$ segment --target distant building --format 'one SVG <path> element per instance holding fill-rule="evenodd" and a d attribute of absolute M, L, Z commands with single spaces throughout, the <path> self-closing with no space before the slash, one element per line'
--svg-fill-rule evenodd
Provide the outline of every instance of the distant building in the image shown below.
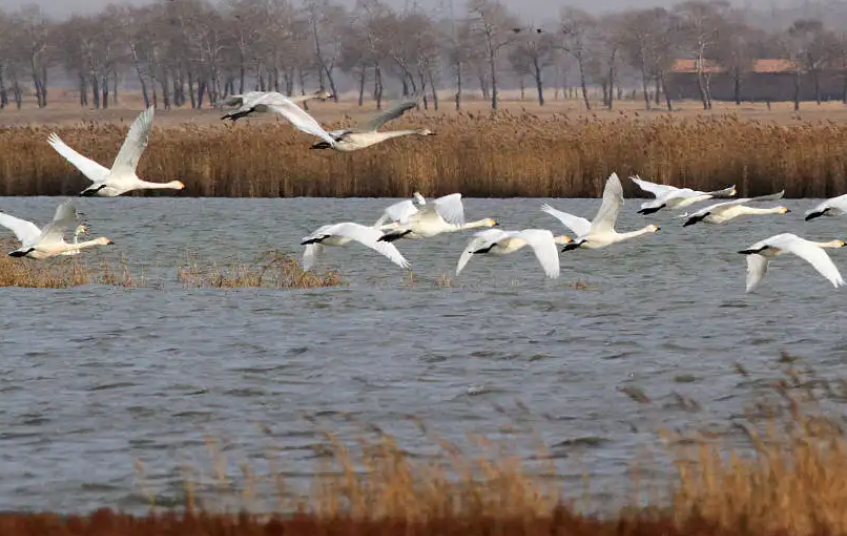
<path fill-rule="evenodd" d="M 787 59 L 760 59 L 754 61 L 751 70 L 742 74 L 737 82 L 735 76 L 726 72 L 716 63 L 709 61 L 705 62 L 704 73 L 709 79 L 712 101 L 735 101 L 737 92 L 741 101 L 753 102 L 774 101 L 793 101 L 795 94 L 795 64 Z M 668 92 L 672 99 L 700 99 L 697 70 L 697 59 L 676 59 L 666 77 Z M 821 100 L 842 100 L 847 90 L 847 72 L 842 68 L 828 67 L 817 72 Z M 800 80 L 800 101 L 812 101 L 817 100 L 813 73 L 802 73 Z"/>

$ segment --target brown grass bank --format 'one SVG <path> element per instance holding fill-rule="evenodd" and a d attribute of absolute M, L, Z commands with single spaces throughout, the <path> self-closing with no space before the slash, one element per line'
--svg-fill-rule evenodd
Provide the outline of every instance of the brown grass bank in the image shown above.
<path fill-rule="evenodd" d="M 561 492 L 551 473 L 528 469 L 523 460 L 481 437 L 477 442 L 500 457 L 481 457 L 440 438 L 419 421 L 422 433 L 441 447 L 444 457 L 437 459 L 408 453 L 392 436 L 372 427 L 376 439 L 360 439 L 356 447 L 346 446 L 328 431 L 319 449 L 311 494 L 279 504 L 289 514 L 228 514 L 205 506 L 192 483 L 185 484 L 184 510 L 135 517 L 104 509 L 89 516 L 62 516 L 51 514 L 0 514 L 0 534 L 14 536 L 305 535 L 503 535 L 565 535 L 696 536 L 719 535 L 802 536 L 847 534 L 847 489 L 843 484 L 847 469 L 847 445 L 841 412 L 833 408 L 847 400 L 847 382 L 825 380 L 786 354 L 777 365 L 782 370 L 774 377 L 753 377 L 739 366 L 740 381 L 749 386 L 753 395 L 745 411 L 724 424 L 723 434 L 715 425 L 696 424 L 683 431 L 661 432 L 662 444 L 673 467 L 662 498 L 645 501 L 639 496 L 649 487 L 640 481 L 639 463 L 634 461 L 629 482 L 621 481 L 620 490 L 630 490 L 632 506 L 611 514 L 591 515 Z M 218 484 L 211 493 L 227 493 L 233 485 L 220 449 L 212 454 Z M 241 495 L 246 504 L 255 499 L 261 476 L 242 464 Z M 281 498 L 294 496 L 272 462 L 268 476 Z M 651 397 L 634 389 L 625 393 L 643 407 L 657 404 Z M 703 410 L 693 400 L 678 397 L 686 412 Z M 549 471 L 555 470 L 553 455 L 540 452 L 535 461 L 551 462 Z"/>
<path fill-rule="evenodd" d="M 351 154 L 307 149 L 317 139 L 295 130 L 283 121 L 246 121 L 231 125 L 155 127 L 139 168 L 140 176 L 152 181 L 182 180 L 188 187 L 178 195 L 238 197 L 315 196 L 408 196 L 416 189 L 429 197 L 459 191 L 468 196 L 519 197 L 599 196 L 605 179 L 613 170 L 623 177 L 636 173 L 650 180 L 701 189 L 717 189 L 736 183 L 740 195 L 764 194 L 785 188 L 787 197 L 827 197 L 847 191 L 847 123 L 798 121 L 788 125 L 741 119 L 736 115 L 651 118 L 624 112 L 615 120 L 501 111 L 434 116 L 414 111 L 388 126 L 395 128 L 426 126 L 438 133 L 436 137 L 399 139 Z M 45 142 L 52 126 L 0 128 L 0 195 L 42 195 L 75 194 L 88 182 Z M 110 165 L 125 135 L 127 125 L 90 123 L 54 128 L 68 144 L 105 165 Z M 627 180 L 628 195 L 641 195 Z M 345 122 L 334 121 L 326 126 L 343 126 Z"/>

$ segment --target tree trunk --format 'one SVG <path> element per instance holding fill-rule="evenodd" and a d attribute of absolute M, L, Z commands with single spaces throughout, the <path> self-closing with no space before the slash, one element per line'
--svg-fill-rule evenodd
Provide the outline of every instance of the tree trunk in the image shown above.
<path fill-rule="evenodd" d="M 659 76 L 662 92 L 665 98 L 667 109 L 669 111 L 673 111 L 672 99 L 668 90 L 664 71 L 660 71 Z"/>
<path fill-rule="evenodd" d="M 495 53 L 489 40 L 489 66 L 490 70 L 491 92 L 491 103 L 492 109 L 496 110 L 498 105 L 498 94 L 497 85 Z"/>
<path fill-rule="evenodd" d="M 661 105 L 661 92 L 662 94 L 661 87 L 661 73 L 657 73 L 655 80 L 655 103 L 657 107 Z"/>
<path fill-rule="evenodd" d="M 99 81 L 97 75 L 92 73 L 91 76 L 91 86 L 92 96 L 94 108 L 99 110 L 101 107 L 101 97 Z"/>
<path fill-rule="evenodd" d="M 590 100 L 588 95 L 584 64 L 583 58 L 581 52 L 577 57 L 577 61 L 579 70 L 580 78 L 580 82 L 582 93 L 583 99 L 587 110 L 591 110 Z"/>
<path fill-rule="evenodd" d="M 363 105 L 367 70 L 363 67 L 360 72 L 359 83 L 358 107 L 364 106 Z"/>
<path fill-rule="evenodd" d="M 814 88 L 816 101 L 819 106 L 821 103 L 821 94 L 820 83 L 819 70 L 815 68 L 812 72 Z"/>
<path fill-rule="evenodd" d="M 427 72 L 427 76 L 428 76 L 434 110 L 438 111 L 439 106 L 439 102 L 437 90 L 435 83 L 433 74 L 432 70 L 428 65 Z"/>
<path fill-rule="evenodd" d="M 455 97 L 455 109 L 460 111 L 461 107 L 463 77 L 462 62 L 456 62 L 456 77 L 457 87 Z M 847 80 L 847 76 L 845 76 L 845 80 Z"/>
<path fill-rule="evenodd" d="M 799 112 L 800 106 L 800 102 L 801 80 L 801 73 L 798 69 L 795 73 L 794 82 L 794 110 Z"/>
<path fill-rule="evenodd" d="M 102 100 L 102 108 L 107 109 L 109 105 L 109 91 L 108 76 L 104 75 L 101 82 Z"/>
<path fill-rule="evenodd" d="M 538 63 L 537 58 L 533 58 L 534 77 L 536 85 L 537 94 L 539 106 L 544 106 L 545 103 L 543 89 L 543 70 Z"/>
<path fill-rule="evenodd" d="M 338 97 L 336 85 L 334 78 L 332 74 L 332 68 L 328 66 L 325 66 L 325 71 L 332 95 L 333 100 L 337 103 L 338 101 Z"/>
<path fill-rule="evenodd" d="M 7 89 L 5 85 L 4 72 L 4 66 L 0 63 L 0 109 L 4 109 L 8 104 L 8 98 Z"/>
<path fill-rule="evenodd" d="M 733 80 L 734 84 L 734 97 L 736 105 L 740 107 L 741 101 L 741 86 L 742 88 L 741 79 L 741 73 L 736 72 Z"/>
<path fill-rule="evenodd" d="M 87 96 L 87 82 L 86 78 L 81 71 L 78 76 L 79 80 L 79 102 L 81 107 L 85 107 L 88 103 Z"/>
<path fill-rule="evenodd" d="M 112 101 L 114 105 L 118 105 L 118 74 L 115 68 L 112 73 L 113 86 L 112 89 Z"/>
<path fill-rule="evenodd" d="M 641 69 L 642 87 L 643 96 L 645 104 L 646 110 L 651 110 L 651 104 L 650 97 L 648 89 L 648 83 L 649 77 L 646 70 L 646 67 L 642 61 Z"/>

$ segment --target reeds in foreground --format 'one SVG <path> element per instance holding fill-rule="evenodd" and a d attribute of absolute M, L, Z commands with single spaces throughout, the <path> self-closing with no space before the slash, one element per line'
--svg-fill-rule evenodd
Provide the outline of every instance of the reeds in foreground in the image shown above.
<path fill-rule="evenodd" d="M 232 262 L 222 265 L 216 263 L 202 264 L 188 257 L 185 264 L 178 269 L 178 279 L 185 288 L 218 288 L 263 287 L 281 289 L 331 287 L 346 284 L 336 272 L 328 271 L 322 274 L 317 274 L 310 271 L 304 271 L 299 262 L 290 256 L 271 250 L 252 263 Z"/>
<path fill-rule="evenodd" d="M 415 189 L 430 197 L 458 191 L 469 197 L 595 197 L 601 194 L 605 179 L 613 170 L 623 177 L 637 173 L 646 179 L 709 191 L 736 183 L 740 195 L 759 195 L 786 189 L 786 197 L 828 197 L 847 191 L 847 123 L 798 123 L 786 126 L 740 119 L 734 115 L 711 117 L 646 119 L 625 115 L 616 120 L 573 119 L 559 113 L 545 116 L 500 112 L 431 117 L 419 111 L 403 116 L 392 128 L 426 125 L 439 135 L 424 139 L 398 139 L 350 154 L 308 150 L 314 139 L 284 123 L 155 127 L 139 167 L 140 177 L 159 182 L 179 179 L 188 186 L 180 195 L 233 197 L 356 196 L 408 197 Z M 88 184 L 84 178 L 46 143 L 50 127 L 13 127 L 0 129 L 0 195 L 52 195 L 76 193 Z M 97 123 L 55 129 L 69 145 L 98 161 L 110 163 L 123 140 L 127 126 Z M 628 195 L 644 195 L 625 180 Z"/>

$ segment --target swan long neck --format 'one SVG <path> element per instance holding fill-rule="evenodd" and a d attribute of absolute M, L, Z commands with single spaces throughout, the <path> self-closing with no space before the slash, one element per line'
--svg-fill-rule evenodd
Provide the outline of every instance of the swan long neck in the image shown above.
<path fill-rule="evenodd" d="M 760 214 L 780 214 L 786 212 L 786 208 L 782 206 L 778 206 L 769 208 L 759 208 L 744 206 L 739 207 L 739 211 L 743 214 L 755 215 Z"/>
<path fill-rule="evenodd" d="M 172 181 L 165 183 L 159 183 L 144 181 L 142 179 L 141 183 L 143 188 L 148 189 L 182 189 L 186 186 L 180 181 Z"/>
<path fill-rule="evenodd" d="M 818 247 L 825 248 L 832 248 L 832 249 L 844 247 L 845 246 L 845 242 L 841 240 L 836 239 L 831 241 L 823 242 L 814 242 Z"/>
<path fill-rule="evenodd" d="M 426 135 L 425 131 L 419 130 L 397 130 L 395 131 L 378 132 L 382 139 L 389 139 L 403 136 L 412 135 Z"/>
<path fill-rule="evenodd" d="M 72 245 L 69 244 L 67 248 L 69 250 L 75 250 L 88 248 L 97 246 L 104 245 L 104 241 L 101 237 L 96 239 L 89 240 L 83 242 L 75 243 Z"/>
<path fill-rule="evenodd" d="M 465 223 L 466 224 L 456 226 L 457 228 L 463 230 L 484 227 L 491 227 L 494 225 L 491 218 L 485 218 L 478 220 L 474 221 Z"/>
<path fill-rule="evenodd" d="M 618 233 L 618 239 L 623 240 L 637 237 L 646 234 L 656 232 L 657 228 L 653 225 L 648 225 L 641 229 L 629 232 L 623 233 Z"/>

